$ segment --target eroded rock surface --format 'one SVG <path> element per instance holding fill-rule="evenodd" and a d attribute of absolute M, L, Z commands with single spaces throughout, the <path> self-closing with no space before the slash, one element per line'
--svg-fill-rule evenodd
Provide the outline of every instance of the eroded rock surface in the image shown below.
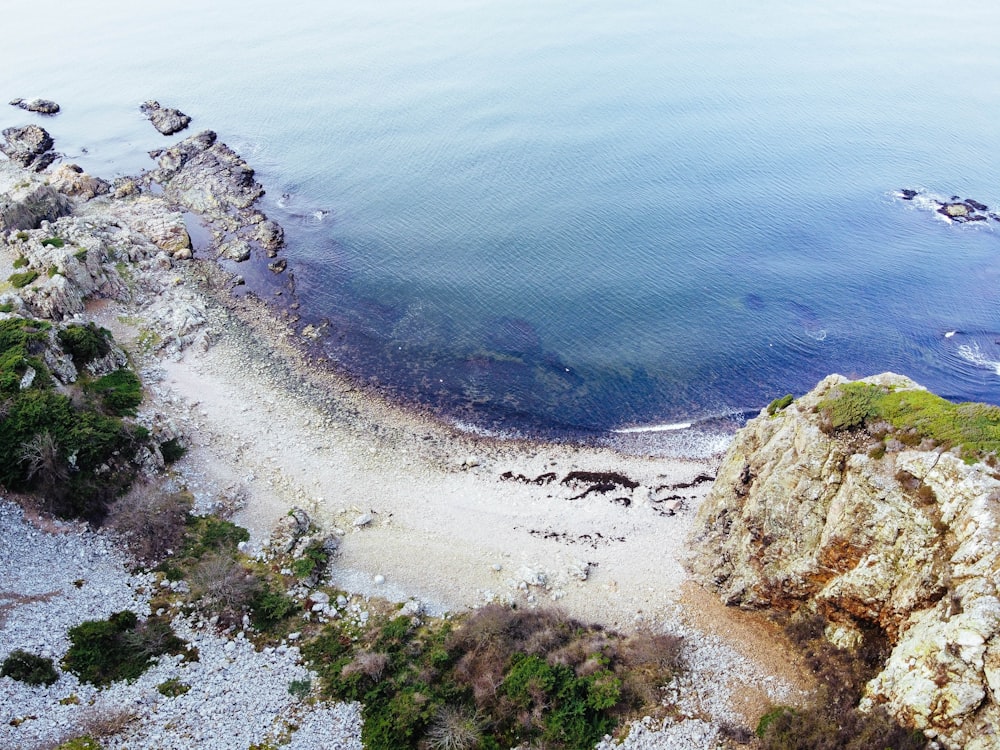
<path fill-rule="evenodd" d="M 816 611 L 827 617 L 827 637 L 846 648 L 880 630 L 893 648 L 884 669 L 868 684 L 865 702 L 882 704 L 903 723 L 925 730 L 949 748 L 979 750 L 1000 746 L 1000 590 L 1000 481 L 987 464 L 968 464 L 950 451 L 905 449 L 869 455 L 857 442 L 823 433 L 815 408 L 844 378 L 832 375 L 789 407 L 770 416 L 764 411 L 740 432 L 729 449 L 709 497 L 700 508 L 694 539 L 696 557 L 691 565 L 696 576 L 728 604 L 749 608 Z M 907 378 L 885 374 L 868 380 L 898 389 L 921 388 Z"/>

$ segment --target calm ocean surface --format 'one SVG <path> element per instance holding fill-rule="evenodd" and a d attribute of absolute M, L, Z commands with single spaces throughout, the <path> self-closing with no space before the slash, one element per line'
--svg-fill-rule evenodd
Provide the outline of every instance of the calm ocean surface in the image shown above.
<path fill-rule="evenodd" d="M 758 408 L 786 392 L 800 394 L 831 372 L 862 376 L 888 370 L 901 371 L 949 398 L 1000 401 L 1000 222 L 959 226 L 893 194 L 902 187 L 973 198 L 1000 209 L 1000 3 L 974 0 L 957 6 L 922 0 L 830 3 L 705 1 L 429 0 L 419 3 L 342 0 L 321 3 L 181 2 L 163 4 L 95 0 L 51 10 L 10 10 L 0 61 L 0 99 L 41 96 L 59 101 L 64 113 L 43 122 L 68 158 L 105 177 L 151 167 L 144 151 L 169 144 L 139 114 L 137 104 L 151 97 L 194 116 L 192 129 L 213 128 L 253 164 L 268 191 L 264 209 L 287 227 L 289 259 L 305 319 L 331 321 L 328 353 L 345 367 L 399 395 L 440 408 L 460 422 L 501 430 L 548 428 L 583 433 L 718 417 Z M 36 117 L 2 105 L 0 127 L 24 123 Z"/>

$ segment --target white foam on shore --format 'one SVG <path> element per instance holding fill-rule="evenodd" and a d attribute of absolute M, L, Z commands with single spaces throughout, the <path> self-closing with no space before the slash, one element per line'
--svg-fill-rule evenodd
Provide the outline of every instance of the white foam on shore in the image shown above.
<path fill-rule="evenodd" d="M 618 434 L 625 434 L 672 431 L 690 429 L 694 424 L 690 422 L 673 423 L 623 428 L 611 430 L 611 432 Z"/>

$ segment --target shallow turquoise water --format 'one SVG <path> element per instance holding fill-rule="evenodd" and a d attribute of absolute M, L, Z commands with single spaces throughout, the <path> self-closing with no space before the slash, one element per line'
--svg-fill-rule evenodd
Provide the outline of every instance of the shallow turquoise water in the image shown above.
<path fill-rule="evenodd" d="M 856 376 L 895 369 L 951 397 L 1000 401 L 1000 223 L 959 227 L 893 195 L 902 186 L 1000 204 L 1000 161 L 995 157 L 1000 111 L 1000 5 L 972 1 L 957 11 L 929 2 L 811 4 L 712 2 L 340 2 L 299 6 L 221 2 L 208 9 L 189 1 L 153 8 L 106 0 L 60 9 L 58 21 L 18 9 L 24 30 L 43 22 L 44 33 L 15 34 L 0 54 L 0 97 L 41 95 L 61 102 L 65 113 L 45 122 L 68 157 L 103 175 L 149 167 L 144 151 L 167 143 L 138 114 L 137 103 L 152 97 L 195 116 L 194 128 L 212 127 L 256 166 L 268 192 L 266 210 L 289 229 L 289 259 L 306 318 L 332 321 L 329 354 L 346 367 L 406 397 L 439 407 L 465 421 L 503 429 L 546 426 L 584 431 L 703 418 L 757 408 L 785 392 L 801 393 L 832 370 Z M 19 124 L 31 117 L 4 106 L 0 126 Z"/>

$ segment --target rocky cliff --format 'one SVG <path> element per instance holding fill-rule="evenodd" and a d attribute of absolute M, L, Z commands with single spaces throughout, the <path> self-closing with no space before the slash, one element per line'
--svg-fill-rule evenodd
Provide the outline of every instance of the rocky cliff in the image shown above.
<path fill-rule="evenodd" d="M 882 704 L 903 724 L 920 728 L 949 748 L 983 749 L 1000 747 L 1000 597 L 1000 475 L 990 466 L 996 462 L 981 450 L 983 432 L 993 428 L 993 408 L 957 407 L 958 431 L 978 438 L 976 454 L 938 441 L 926 412 L 912 417 L 914 425 L 905 425 L 898 403 L 926 403 L 930 394 L 907 378 L 888 374 L 869 379 L 854 395 L 887 395 L 895 407 L 886 417 L 867 401 L 851 419 L 830 417 L 848 381 L 837 375 L 823 380 L 813 391 L 782 409 L 780 403 L 763 412 L 740 432 L 727 453 L 712 492 L 700 510 L 695 529 L 693 570 L 696 576 L 728 604 L 751 609 L 778 609 L 799 613 L 818 613 L 826 617 L 826 637 L 841 647 L 855 648 L 866 638 L 886 638 L 892 652 L 880 673 L 868 683 L 862 705 Z"/>

